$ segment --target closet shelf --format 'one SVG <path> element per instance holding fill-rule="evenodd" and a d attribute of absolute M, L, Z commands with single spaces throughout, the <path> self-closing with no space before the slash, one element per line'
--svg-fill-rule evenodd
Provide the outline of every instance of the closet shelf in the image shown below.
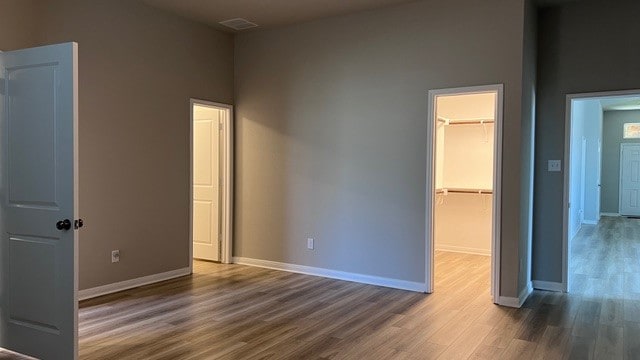
<path fill-rule="evenodd" d="M 488 118 L 484 119 L 483 118 L 463 119 L 450 119 L 442 117 L 438 117 L 438 122 L 443 122 L 447 125 L 467 125 L 472 124 L 470 125 L 485 124 L 493 123 L 496 121 L 492 118 Z"/>
<path fill-rule="evenodd" d="M 436 189 L 436 194 L 453 193 L 460 193 L 481 194 L 493 194 L 493 193 L 492 189 L 488 189 L 466 188 L 443 188 L 441 189 Z"/>

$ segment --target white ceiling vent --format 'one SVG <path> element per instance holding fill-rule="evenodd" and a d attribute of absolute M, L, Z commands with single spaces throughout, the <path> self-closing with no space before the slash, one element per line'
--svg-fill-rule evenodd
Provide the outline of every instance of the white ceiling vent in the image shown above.
<path fill-rule="evenodd" d="M 249 21 L 245 19 L 239 18 L 233 18 L 235 19 L 231 19 L 220 22 L 219 24 L 239 31 L 244 30 L 251 28 L 257 27 L 258 25 Z"/>

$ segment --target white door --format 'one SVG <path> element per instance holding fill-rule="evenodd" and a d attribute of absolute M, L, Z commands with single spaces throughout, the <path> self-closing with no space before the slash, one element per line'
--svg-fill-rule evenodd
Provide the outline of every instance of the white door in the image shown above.
<path fill-rule="evenodd" d="M 640 216 L 640 145 L 630 144 L 622 144 L 621 146 L 620 197 L 620 214 L 625 215 Z"/>
<path fill-rule="evenodd" d="M 73 225 L 77 210 L 77 43 L 64 44 L 2 53 L 0 88 L 1 145 L 2 163 L 1 213 L 2 306 L 0 336 L 0 346 L 42 359 L 74 359 L 77 355 L 77 235 Z"/>
<path fill-rule="evenodd" d="M 221 123 L 225 112 L 215 108 L 196 104 L 193 109 L 193 205 L 193 254 L 194 258 L 216 261 L 220 260 L 220 238 L 219 234 L 220 224 L 220 187 L 219 175 L 220 155 L 219 146 Z"/>

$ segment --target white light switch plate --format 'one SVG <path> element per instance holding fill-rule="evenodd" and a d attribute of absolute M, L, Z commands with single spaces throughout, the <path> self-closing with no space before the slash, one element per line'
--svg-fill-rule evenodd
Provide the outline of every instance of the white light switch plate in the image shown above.
<path fill-rule="evenodd" d="M 561 170 L 561 160 L 548 160 L 548 171 L 551 172 L 560 172 Z"/>

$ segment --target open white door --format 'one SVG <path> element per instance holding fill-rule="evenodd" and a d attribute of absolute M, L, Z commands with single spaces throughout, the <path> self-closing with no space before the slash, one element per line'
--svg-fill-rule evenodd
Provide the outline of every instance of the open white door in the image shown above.
<path fill-rule="evenodd" d="M 620 192 L 620 200 L 619 211 L 621 215 L 640 216 L 640 145 L 634 144 L 621 144 L 621 155 Z"/>
<path fill-rule="evenodd" d="M 77 233 L 74 228 L 82 225 L 76 220 L 78 204 L 77 187 L 77 43 L 63 44 L 1 53 L 0 96 L 2 178 L 1 191 L 1 246 L 2 276 L 0 346 L 28 355 L 43 359 L 76 359 L 77 353 Z"/>

